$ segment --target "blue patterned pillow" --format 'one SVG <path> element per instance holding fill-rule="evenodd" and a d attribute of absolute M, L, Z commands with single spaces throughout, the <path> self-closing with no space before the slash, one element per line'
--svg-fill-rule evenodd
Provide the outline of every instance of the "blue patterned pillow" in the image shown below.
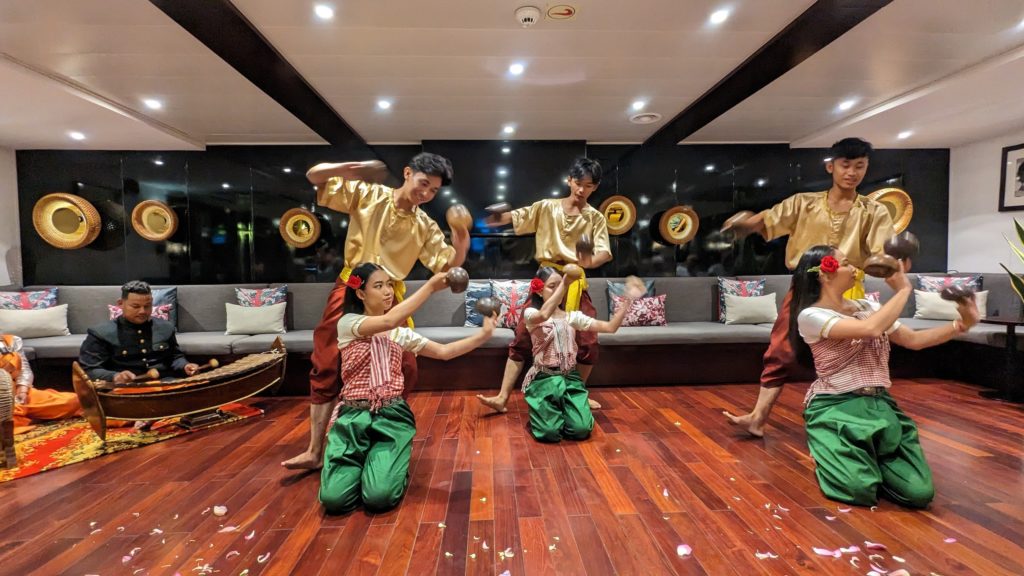
<path fill-rule="evenodd" d="M 177 286 L 152 290 L 153 302 L 154 309 L 160 306 L 169 305 L 169 320 L 176 328 L 177 324 L 178 314 Z"/>
<path fill-rule="evenodd" d="M 470 282 L 465 294 L 465 307 L 466 319 L 464 325 L 466 327 L 482 327 L 483 321 L 483 317 L 475 308 L 476 303 L 480 298 L 492 296 L 491 282 Z"/>
<path fill-rule="evenodd" d="M 719 291 L 718 321 L 725 324 L 726 316 L 725 294 L 744 297 L 763 296 L 764 294 L 766 279 L 762 278 L 755 280 L 737 280 L 720 277 L 718 277 L 718 293 Z"/>
<path fill-rule="evenodd" d="M 57 305 L 57 288 L 53 287 L 38 291 L 24 292 L 0 292 L 0 309 L 11 310 L 36 310 L 50 308 Z"/>
<path fill-rule="evenodd" d="M 287 301 L 287 285 L 283 285 L 279 287 L 255 289 L 235 288 L 238 305 L 244 307 L 260 307 L 276 305 Z"/>
<path fill-rule="evenodd" d="M 609 317 L 614 315 L 616 307 L 614 303 L 616 298 L 620 298 L 624 297 L 625 286 L 625 282 L 616 282 L 608 281 L 606 290 L 607 294 L 608 311 Z M 644 280 L 645 290 L 644 298 L 652 297 L 656 296 L 653 280 Z"/>

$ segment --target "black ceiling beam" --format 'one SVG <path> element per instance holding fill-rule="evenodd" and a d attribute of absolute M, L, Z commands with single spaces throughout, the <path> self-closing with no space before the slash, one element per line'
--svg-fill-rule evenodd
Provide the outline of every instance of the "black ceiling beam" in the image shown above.
<path fill-rule="evenodd" d="M 149 0 L 153 4 L 284 108 L 332 145 L 369 145 L 309 84 L 287 60 L 272 46 L 246 17 L 229 0 Z"/>
<path fill-rule="evenodd" d="M 893 1 L 891 0 L 818 0 L 746 60 L 695 101 L 643 142 L 641 146 L 672 145 L 677 144 L 780 77 Z"/>

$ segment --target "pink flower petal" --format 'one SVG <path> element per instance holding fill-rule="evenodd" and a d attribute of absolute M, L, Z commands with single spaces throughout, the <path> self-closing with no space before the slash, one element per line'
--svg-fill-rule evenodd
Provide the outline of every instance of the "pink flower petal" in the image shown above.
<path fill-rule="evenodd" d="M 856 569 L 859 569 L 859 558 L 855 556 L 851 557 L 849 561 L 852 566 Z"/>
<path fill-rule="evenodd" d="M 769 559 L 773 559 L 778 558 L 778 555 L 771 552 L 762 553 L 758 551 L 755 552 L 755 557 L 760 560 Z"/>
<path fill-rule="evenodd" d="M 225 559 L 229 559 L 240 554 L 238 551 L 232 550 L 225 555 Z"/>
<path fill-rule="evenodd" d="M 258 556 L 257 561 L 260 565 L 266 562 L 269 558 L 271 554 L 270 552 L 265 553 L 265 554 Z"/>
<path fill-rule="evenodd" d="M 684 557 L 692 555 L 692 550 L 691 546 L 685 544 L 681 544 L 677 546 L 677 556 Z"/>
<path fill-rule="evenodd" d="M 846 507 L 839 507 L 841 508 L 837 508 L 838 512 L 843 513 L 847 513 L 851 512 L 852 508 Z"/>
<path fill-rule="evenodd" d="M 910 574 L 907 570 L 903 569 L 899 569 L 890 573 L 890 576 L 910 576 Z"/>
<path fill-rule="evenodd" d="M 125 565 L 129 563 L 132 559 L 132 556 L 128 555 L 124 555 L 122 558 L 122 564 Z"/>
<path fill-rule="evenodd" d="M 255 530 L 252 530 L 249 534 L 244 537 L 245 540 L 251 540 L 255 535 Z"/>
<path fill-rule="evenodd" d="M 224 533 L 235 532 L 239 530 L 239 526 L 225 526 L 218 531 L 218 533 Z"/>
<path fill-rule="evenodd" d="M 780 505 L 777 505 L 778 509 L 783 511 L 786 512 L 790 511 L 789 509 L 784 507 Z"/>
<path fill-rule="evenodd" d="M 837 558 L 841 557 L 842 553 L 840 550 L 834 550 L 816 547 L 813 547 L 813 551 L 817 554 L 823 556 L 828 556 Z"/>
<path fill-rule="evenodd" d="M 857 546 L 855 545 L 853 546 L 841 548 L 840 549 L 842 553 L 853 554 L 861 551 L 861 549 Z"/>
<path fill-rule="evenodd" d="M 903 558 L 898 556 L 893 555 L 891 558 L 895 561 L 900 563 L 904 563 L 907 561 Z"/>
<path fill-rule="evenodd" d="M 957 539 L 955 538 L 950 537 L 945 539 L 944 538 L 944 542 L 948 544 L 955 543 L 957 542 Z"/>
<path fill-rule="evenodd" d="M 825 519 L 829 521 L 834 521 L 838 518 L 834 516 L 827 516 L 829 515 L 825 516 Z"/>
<path fill-rule="evenodd" d="M 498 576 L 511 576 L 511 572 L 508 570 L 505 571 Z"/>
<path fill-rule="evenodd" d="M 885 559 L 884 556 L 877 554 L 870 554 L 869 556 L 869 560 L 874 561 L 882 561 Z"/>
<path fill-rule="evenodd" d="M 872 570 L 881 574 L 886 574 L 889 572 L 873 563 L 871 563 L 870 566 Z"/>
<path fill-rule="evenodd" d="M 869 542 L 871 541 L 865 541 L 865 547 L 870 550 L 887 550 L 887 548 L 884 544 Z"/>

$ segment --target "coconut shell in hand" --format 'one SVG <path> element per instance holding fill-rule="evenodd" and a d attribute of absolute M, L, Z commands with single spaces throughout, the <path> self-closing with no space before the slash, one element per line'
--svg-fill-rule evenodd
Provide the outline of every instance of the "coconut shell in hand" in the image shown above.
<path fill-rule="evenodd" d="M 910 232 L 905 231 L 892 237 L 884 243 L 883 248 L 885 253 L 899 260 L 903 260 L 916 257 L 919 252 L 920 243 L 917 237 Z"/>
<path fill-rule="evenodd" d="M 899 263 L 893 256 L 886 254 L 882 254 L 869 257 L 865 263 L 864 272 L 871 276 L 881 278 L 887 278 L 895 274 L 899 267 Z"/>
<path fill-rule="evenodd" d="M 486 317 L 499 315 L 501 311 L 501 303 L 497 300 L 491 297 L 482 297 L 476 301 L 475 308 L 477 312 Z"/>
<path fill-rule="evenodd" d="M 467 271 L 460 267 L 452 267 L 446 274 L 446 280 L 449 287 L 453 293 L 462 293 L 468 288 L 469 278 Z"/>

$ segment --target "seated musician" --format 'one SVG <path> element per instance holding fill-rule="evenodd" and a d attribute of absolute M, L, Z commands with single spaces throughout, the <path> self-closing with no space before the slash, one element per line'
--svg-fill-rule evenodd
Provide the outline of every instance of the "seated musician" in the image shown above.
<path fill-rule="evenodd" d="M 9 373 L 14 384 L 14 430 L 17 435 L 32 430 L 34 422 L 45 420 L 57 420 L 72 417 L 81 414 L 81 406 L 75 393 L 46 389 L 42 390 L 34 388 L 34 375 L 28 360 L 23 351 L 22 339 L 14 335 L 2 334 L 0 338 L 0 369 Z"/>
<path fill-rule="evenodd" d="M 168 321 L 152 317 L 153 298 L 150 286 L 143 281 L 130 281 L 122 286 L 119 304 L 123 312 L 121 317 L 90 328 L 86 339 L 80 349 L 79 363 L 90 379 L 109 381 L 120 384 L 129 383 L 153 368 L 163 377 L 191 376 L 199 369 L 198 365 L 188 361 L 176 342 L 174 326 Z"/>

